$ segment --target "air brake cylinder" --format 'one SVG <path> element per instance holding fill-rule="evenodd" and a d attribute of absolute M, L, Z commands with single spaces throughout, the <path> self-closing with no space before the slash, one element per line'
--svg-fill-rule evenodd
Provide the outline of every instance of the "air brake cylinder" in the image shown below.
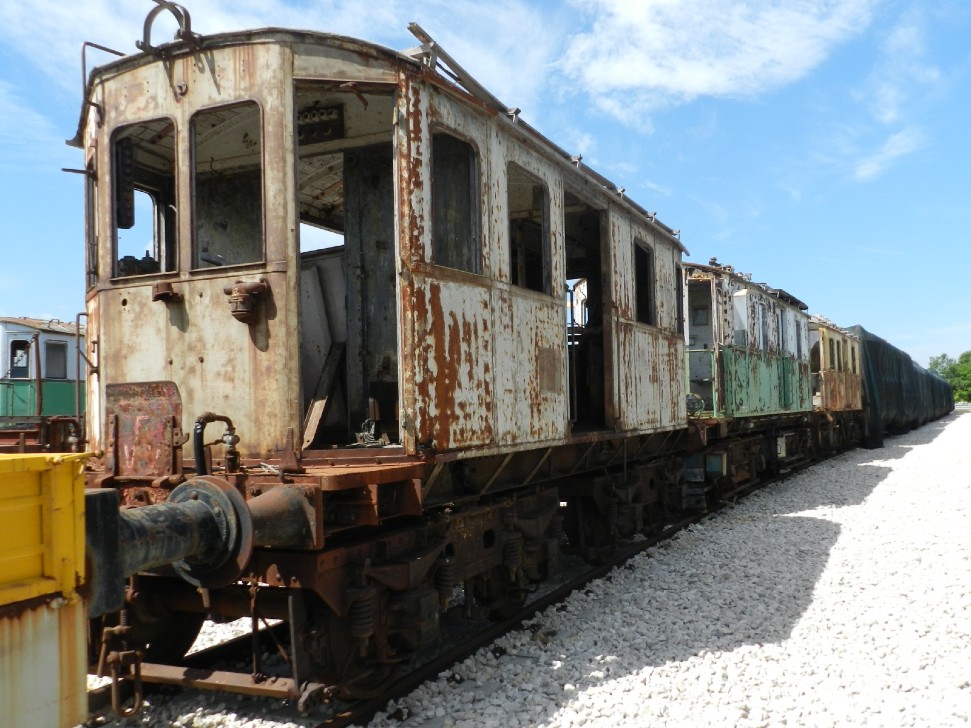
<path fill-rule="evenodd" d="M 225 481 L 211 476 L 198 476 L 175 488 L 166 502 L 138 508 L 119 509 L 119 492 L 111 488 L 86 490 L 86 535 L 88 552 L 87 565 L 90 589 L 88 613 L 91 617 L 119 610 L 124 604 L 125 579 L 138 572 L 170 564 L 181 577 L 197 587 L 214 588 L 228 584 L 237 579 L 251 554 L 254 540 L 252 518 L 243 497 Z"/>

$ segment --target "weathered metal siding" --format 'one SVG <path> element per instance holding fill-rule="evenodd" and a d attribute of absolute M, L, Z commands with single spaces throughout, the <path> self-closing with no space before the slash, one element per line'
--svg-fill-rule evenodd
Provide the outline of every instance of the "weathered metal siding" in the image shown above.
<path fill-rule="evenodd" d="M 494 442 L 494 414 L 493 379 L 491 290 L 485 285 L 479 286 L 415 274 L 412 278 L 415 288 L 411 294 L 414 316 L 414 341 L 406 352 L 411 355 L 413 378 L 410 382 L 417 394 L 413 415 L 415 437 L 420 446 L 429 445 L 438 451 L 487 446 Z"/>
<path fill-rule="evenodd" d="M 0 455 L 0 527 L 5 535 L 0 544 L 0 712 L 4 725 L 32 728 L 67 728 L 83 722 L 88 717 L 85 684 L 87 623 L 84 604 L 77 591 L 84 577 L 83 462 L 87 456 Z"/>
<path fill-rule="evenodd" d="M 107 383 L 170 380 L 177 384 L 182 395 L 185 432 L 200 413 L 213 410 L 229 416 L 238 424 L 243 457 L 271 457 L 281 448 L 288 426 L 299 434 L 299 375 L 297 282 L 300 268 L 289 258 L 295 227 L 292 132 L 288 122 L 293 90 L 288 82 L 292 61 L 288 49 L 270 45 L 247 45 L 207 51 L 204 58 L 186 57 L 139 67 L 101 87 L 107 123 L 97 132 L 100 226 L 103 244 L 112 229 L 111 132 L 116 126 L 165 116 L 176 120 L 176 154 L 178 207 L 182 211 L 192 210 L 190 172 L 190 117 L 199 109 L 254 98 L 262 108 L 264 131 L 262 143 L 265 263 L 188 273 L 192 256 L 192 214 L 178 215 L 179 272 L 129 279 L 116 288 L 101 286 L 96 298 L 88 300 L 90 338 L 98 340 L 100 351 L 126 354 L 100 357 L 100 370 L 88 428 L 92 434 L 104 427 L 103 414 L 97 405 Z M 260 321 L 250 326 L 232 319 L 224 288 L 239 280 L 254 281 L 265 277 L 272 292 L 262 300 Z M 167 280 L 184 299 L 179 303 L 152 302 L 152 283 Z M 112 271 L 112 245 L 101 244 L 99 270 Z M 279 79 L 279 83 L 265 84 L 265 78 Z"/>
<path fill-rule="evenodd" d="M 860 342 L 858 338 L 844 333 L 833 326 L 817 322 L 819 341 L 820 369 L 819 391 L 820 395 L 819 407 L 830 412 L 862 409 L 862 381 L 860 359 Z M 830 354 L 831 349 L 834 353 L 832 361 Z M 834 354 L 838 351 L 840 356 Z"/>
<path fill-rule="evenodd" d="M 850 372 L 841 372 L 829 370 L 821 372 L 821 380 L 820 389 L 822 397 L 820 407 L 828 411 L 854 411 L 862 409 L 861 396 L 862 396 L 861 375 Z"/>
<path fill-rule="evenodd" d="M 493 173 L 489 188 L 492 192 L 487 209 L 488 227 L 493 233 L 487 240 L 497 282 L 493 297 L 494 322 L 495 380 L 494 392 L 497 441 L 503 446 L 547 441 L 567 437 L 569 417 L 565 299 L 562 293 L 565 270 L 563 238 L 562 183 L 559 169 L 515 140 L 512 135 L 496 128 L 499 122 L 493 122 L 486 147 L 489 158 L 487 168 Z M 510 229 L 508 203 L 508 170 L 512 162 L 534 176 L 546 189 L 548 202 L 549 294 L 510 285 Z"/>
<path fill-rule="evenodd" d="M 408 118 L 407 129 L 399 123 L 398 146 L 399 180 L 396 195 L 403 217 L 400 226 L 401 274 L 401 371 L 403 443 L 409 452 L 425 446 L 440 450 L 488 446 L 494 442 L 492 325 L 492 287 L 488 277 L 431 265 L 431 225 L 425 225 L 431 210 L 430 148 L 432 123 L 440 123 L 455 134 L 482 144 L 488 125 L 422 83 L 409 83 L 399 98 L 399 106 L 405 104 L 407 116 L 399 113 L 399 121 Z M 479 175 L 480 199 L 487 199 L 488 161 L 479 145 Z M 485 245 L 482 264 L 484 272 L 492 270 Z M 480 239 L 488 239 L 490 231 L 483 221 Z"/>
<path fill-rule="evenodd" d="M 618 429 L 625 431 L 651 431 L 683 427 L 686 420 L 685 389 L 685 352 L 683 340 L 679 335 L 656 331 L 646 332 L 642 326 L 618 320 L 615 328 L 619 371 L 617 377 Z"/>
<path fill-rule="evenodd" d="M 542 441 L 566 436 L 568 420 L 567 381 L 565 343 L 565 316 L 563 308 L 540 296 L 532 296 L 513 290 L 508 292 L 497 291 L 495 312 L 497 317 L 496 341 L 495 398 L 499 405 L 496 409 L 498 442 L 504 445 Z"/>
<path fill-rule="evenodd" d="M 724 388 L 724 410 L 716 414 L 727 416 L 754 416 L 811 410 L 808 363 L 770 353 L 724 346 L 721 351 Z"/>
<path fill-rule="evenodd" d="M 613 289 L 611 297 L 614 301 L 612 323 L 615 354 L 614 396 L 617 429 L 623 431 L 648 431 L 683 427 L 687 417 L 685 394 L 686 381 L 684 336 L 677 333 L 678 287 L 680 252 L 673 242 L 631 222 L 629 216 L 613 208 L 610 215 L 610 251 Z M 636 322 L 636 294 L 633 248 L 635 240 L 650 248 L 653 258 L 654 282 L 653 291 L 655 326 Z"/>
<path fill-rule="evenodd" d="M 703 350 L 691 352 L 690 376 L 701 386 L 702 380 L 712 379 L 712 400 L 706 404 L 706 410 L 718 417 L 738 417 L 772 415 L 809 411 L 812 406 L 811 378 L 809 356 L 809 317 L 794 305 L 785 294 L 777 295 L 735 273 L 730 268 L 698 266 L 689 270 L 689 280 L 713 282 L 713 299 L 711 303 L 712 353 Z M 692 337 L 689 308 L 688 337 Z"/>

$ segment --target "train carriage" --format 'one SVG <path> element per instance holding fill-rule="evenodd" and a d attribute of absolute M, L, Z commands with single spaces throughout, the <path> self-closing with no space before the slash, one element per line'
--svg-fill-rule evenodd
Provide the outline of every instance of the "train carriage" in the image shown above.
<path fill-rule="evenodd" d="M 0 365 L 0 452 L 76 451 L 82 438 L 81 414 L 84 410 L 84 367 L 80 365 L 77 353 L 85 334 L 83 324 L 23 317 L 0 317 L 0 349 L 3 353 Z"/>
<path fill-rule="evenodd" d="M 206 616 L 285 619 L 290 678 L 266 686 L 257 649 L 251 676 L 213 674 L 200 683 L 293 698 L 301 705 L 321 694 L 378 695 L 394 670 L 441 637 L 441 615 L 498 616 L 521 603 L 534 585 L 556 571 L 562 549 L 596 562 L 621 545 L 716 503 L 856 436 L 842 421 L 867 405 L 868 339 L 808 317 L 800 300 L 717 263 L 685 264 L 679 234 L 625 196 L 624 191 L 542 136 L 481 86 L 416 25 L 420 47 L 404 53 L 336 35 L 274 28 L 201 37 L 182 6 L 159 0 L 146 21 L 140 51 L 91 71 L 74 144 L 83 151 L 86 190 L 87 446 L 104 454 L 87 468 L 86 526 L 91 568 L 89 614 L 104 617 L 91 644 L 130 663 L 179 659 Z M 155 46 L 150 33 L 159 13 L 172 13 L 180 27 L 175 42 Z M 141 665 L 142 680 L 165 682 L 172 675 L 151 662 Z M 945 402 L 947 391 L 921 379 L 930 399 Z"/>
<path fill-rule="evenodd" d="M 499 611 L 555 565 L 563 529 L 580 549 L 595 550 L 652 526 L 669 488 L 680 505 L 676 445 L 686 423 L 684 351 L 677 292 L 683 248 L 674 232 L 496 101 L 416 27 L 422 46 L 409 55 L 335 35 L 275 29 L 199 37 L 182 7 L 162 2 L 147 19 L 141 52 L 93 70 L 74 144 L 83 150 L 87 191 L 88 355 L 96 366 L 88 380 L 89 448 L 106 453 L 88 482 L 129 506 L 204 501 L 239 529 L 224 547 L 179 563 L 186 587 L 127 556 L 104 573 L 139 571 L 128 610 L 135 642 L 147 643 L 149 658 L 170 659 L 188 647 L 205 612 L 255 616 L 256 612 L 290 618 L 293 647 L 316 681 L 360 693 L 375 689 L 393 666 L 438 635 L 438 614 L 458 586 L 469 608 Z M 157 47 L 151 43 L 152 20 L 166 10 L 181 22 L 180 40 Z M 122 607 L 118 593 L 98 594 L 99 610 Z M 578 317 L 569 292 L 581 285 L 586 295 Z"/>
<path fill-rule="evenodd" d="M 762 477 L 765 472 L 774 472 L 806 461 L 810 453 L 810 417 L 811 411 L 807 306 L 787 292 L 758 283 L 713 259 L 708 265 L 684 264 L 685 327 L 687 344 L 690 421 L 703 447 L 712 443 L 711 448 L 686 457 L 686 478 L 694 484 L 692 501 L 700 503 L 710 500 L 712 484 L 723 493 Z"/>
<path fill-rule="evenodd" d="M 858 443 L 862 435 L 862 381 L 861 346 L 859 337 L 838 327 L 823 317 L 813 316 L 810 322 L 811 360 L 813 403 L 816 420 L 814 427 L 815 445 L 820 452 L 836 450 Z"/>

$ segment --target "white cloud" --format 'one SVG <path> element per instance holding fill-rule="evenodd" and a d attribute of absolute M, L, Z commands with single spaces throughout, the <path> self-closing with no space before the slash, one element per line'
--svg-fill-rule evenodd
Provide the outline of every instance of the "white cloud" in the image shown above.
<path fill-rule="evenodd" d="M 894 161 L 923 147 L 925 143 L 925 136 L 920 130 L 913 128 L 908 128 L 901 131 L 891 134 L 876 151 L 856 164 L 854 171 L 855 178 L 859 180 L 869 180 L 879 175 Z"/>
<path fill-rule="evenodd" d="M 891 29 L 882 42 L 883 59 L 872 71 L 869 78 L 870 107 L 875 118 L 879 123 L 887 125 L 899 123 L 918 98 L 923 99 L 941 87 L 942 75 L 940 69 L 926 60 L 926 20 L 921 10 L 912 6 L 904 12 L 895 26 Z"/>
<path fill-rule="evenodd" d="M 408 21 L 418 21 L 462 64 L 501 99 L 526 111 L 542 87 L 556 40 L 562 35 L 546 12 L 522 0 L 501 0 L 487 5 L 475 0 L 431 0 L 418 6 L 405 0 L 315 0 L 306 3 L 293 0 L 195 0 L 185 4 L 190 12 L 193 31 L 205 34 L 266 27 L 297 28 L 351 36 L 401 49 L 419 44 L 407 31 Z M 135 41 L 142 39 L 144 19 L 154 6 L 146 0 L 87 0 L 81 3 L 65 3 L 60 0 L 34 0 L 28 3 L 0 2 L 0 26 L 5 30 L 1 42 L 67 90 L 80 92 L 80 47 L 86 40 L 126 53 L 136 53 Z M 159 13 L 152 29 L 152 43 L 158 45 L 171 40 L 178 25 L 170 13 Z M 111 56 L 89 48 L 88 68 L 111 60 Z"/>
<path fill-rule="evenodd" d="M 877 0 L 827 0 L 819 2 L 788 0 L 744 4 L 729 0 L 583 0 L 583 7 L 592 19 L 592 29 L 573 35 L 561 67 L 566 75 L 576 81 L 609 112 L 628 123 L 649 111 L 668 105 L 686 103 L 701 96 L 740 97 L 755 95 L 798 80 L 824 61 L 834 47 L 863 31 L 870 21 L 871 9 Z"/>
<path fill-rule="evenodd" d="M 5 151 L 0 161 L 0 168 L 26 161 L 32 164 L 59 158 L 64 149 L 64 135 L 51 120 L 35 109 L 18 95 L 17 90 L 6 82 L 0 81 L 0 108 L 3 112 L 0 116 L 0 146 Z"/>

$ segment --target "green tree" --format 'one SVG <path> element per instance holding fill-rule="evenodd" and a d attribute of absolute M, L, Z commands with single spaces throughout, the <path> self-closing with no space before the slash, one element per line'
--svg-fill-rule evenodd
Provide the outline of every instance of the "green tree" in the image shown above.
<path fill-rule="evenodd" d="M 953 388 L 955 401 L 971 402 L 971 351 L 965 351 L 956 360 L 945 353 L 931 358 L 929 363 L 928 368 L 942 376 Z"/>

